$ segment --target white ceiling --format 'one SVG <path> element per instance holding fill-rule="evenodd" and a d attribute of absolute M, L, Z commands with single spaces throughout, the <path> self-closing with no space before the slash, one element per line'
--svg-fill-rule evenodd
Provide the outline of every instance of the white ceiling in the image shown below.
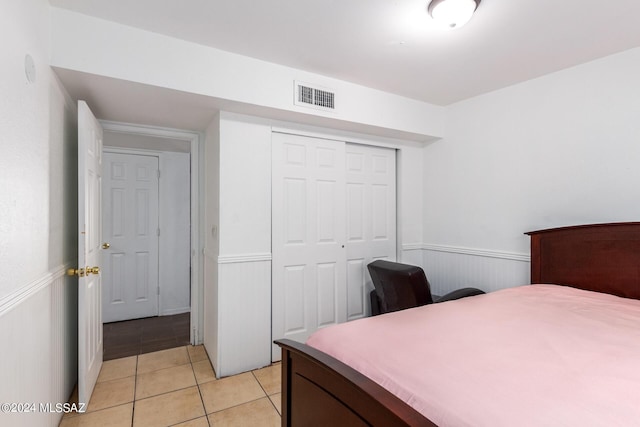
<path fill-rule="evenodd" d="M 427 0 L 94 0 L 49 0 L 52 5 L 151 31 L 284 65 L 317 73 L 440 105 L 445 105 L 640 45 L 640 2 L 635 0 L 483 0 L 471 22 L 462 28 L 451 31 L 437 29 L 426 13 Z"/>

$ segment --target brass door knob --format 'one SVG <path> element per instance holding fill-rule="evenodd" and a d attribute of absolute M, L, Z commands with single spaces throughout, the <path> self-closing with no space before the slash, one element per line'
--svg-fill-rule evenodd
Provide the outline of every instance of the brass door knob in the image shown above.
<path fill-rule="evenodd" d="M 105 249 L 106 249 L 110 248 L 110 244 L 105 242 L 105 243 L 102 244 L 102 248 Z"/>
<path fill-rule="evenodd" d="M 84 277 L 85 273 L 85 269 L 82 268 L 78 269 L 71 268 L 67 270 L 67 275 L 70 276 L 75 276 Z"/>
<path fill-rule="evenodd" d="M 86 270 L 86 274 L 99 274 L 100 270 L 101 269 L 97 266 L 93 267 L 87 267 Z"/>

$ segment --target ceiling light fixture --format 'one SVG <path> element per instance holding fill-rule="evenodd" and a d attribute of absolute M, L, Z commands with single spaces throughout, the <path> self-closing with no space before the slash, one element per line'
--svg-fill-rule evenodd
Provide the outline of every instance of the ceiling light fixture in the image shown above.
<path fill-rule="evenodd" d="M 435 21 L 448 28 L 452 29 L 461 27 L 467 23 L 471 18 L 481 1 L 482 0 L 432 0 L 428 6 L 428 12 Z"/>

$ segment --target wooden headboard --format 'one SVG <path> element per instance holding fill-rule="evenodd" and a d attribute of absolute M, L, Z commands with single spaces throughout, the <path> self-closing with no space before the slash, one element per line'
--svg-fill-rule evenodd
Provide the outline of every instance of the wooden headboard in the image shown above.
<path fill-rule="evenodd" d="M 585 225 L 542 230 L 525 233 L 531 236 L 531 282 L 557 284 L 588 290 L 612 294 L 629 298 L 640 299 L 640 222 Z"/>

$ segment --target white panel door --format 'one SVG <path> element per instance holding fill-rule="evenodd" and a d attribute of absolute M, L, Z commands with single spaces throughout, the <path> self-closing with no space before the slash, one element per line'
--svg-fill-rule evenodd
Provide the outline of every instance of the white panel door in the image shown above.
<path fill-rule="evenodd" d="M 103 204 L 103 240 L 111 246 L 103 250 L 103 322 L 110 322 L 158 315 L 158 248 L 159 244 L 158 213 L 158 158 L 153 156 L 113 153 L 104 153 Z"/>
<path fill-rule="evenodd" d="M 101 287 L 100 264 L 101 234 L 101 162 L 103 133 L 102 128 L 84 101 L 78 101 L 78 224 L 79 228 L 78 239 L 78 268 L 70 272 L 78 275 L 78 384 L 79 402 L 88 403 L 102 365 L 103 351 L 103 342 L 101 310 Z"/>
<path fill-rule="evenodd" d="M 273 170 L 272 193 L 272 323 L 273 339 L 287 338 L 303 342 L 312 333 L 318 329 L 329 325 L 346 321 L 345 252 L 344 244 L 345 228 L 345 189 L 344 174 L 345 144 L 341 142 L 286 134 L 274 133 L 272 139 Z M 280 349 L 273 345 L 272 360 L 280 360 Z"/>
<path fill-rule="evenodd" d="M 371 262 L 378 259 L 396 260 L 396 163 L 395 150 L 356 144 L 346 144 L 346 211 L 347 301 L 347 319 L 351 320 L 368 316 L 370 312 L 369 293 L 373 288 L 366 266 Z"/>

